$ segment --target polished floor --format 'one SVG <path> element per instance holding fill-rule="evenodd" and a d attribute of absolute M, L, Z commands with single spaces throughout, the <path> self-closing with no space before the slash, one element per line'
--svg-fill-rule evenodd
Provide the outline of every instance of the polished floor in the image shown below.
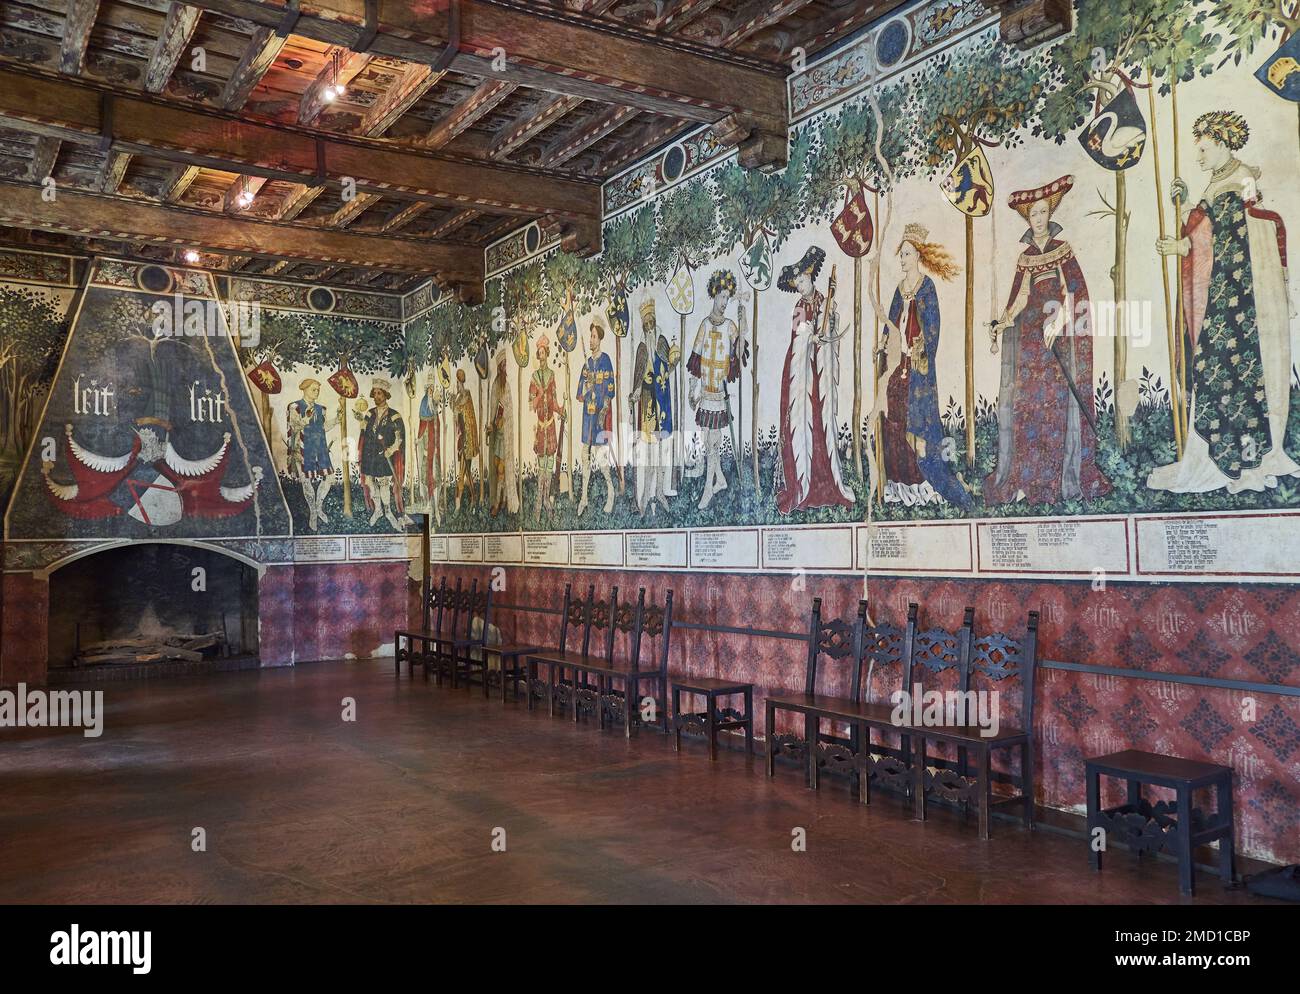
<path fill-rule="evenodd" d="M 980 843 L 973 824 L 940 809 L 924 825 L 911 820 L 900 801 L 882 795 L 866 810 L 836 781 L 810 793 L 791 767 L 766 780 L 760 759 L 729 751 L 710 765 L 701 740 L 688 741 L 679 755 L 664 736 L 643 732 L 632 740 L 479 696 L 393 676 L 391 659 L 104 685 L 106 716 L 103 737 L 88 740 L 78 731 L 0 730 L 0 902 L 355 903 L 456 902 L 675 902 L 1129 903 L 1179 901 L 1173 864 L 1113 856 L 1102 874 L 1091 872 L 1082 840 L 998 821 L 991 842 Z M 1227 893 L 1209 877 L 1200 880 L 1196 902 L 1250 901 L 1241 887 Z M 792 832 L 806 830 L 806 852 L 792 852 Z M 206 852 L 192 851 L 196 827 L 205 830 Z M 342 720 L 348 697 L 355 701 L 355 721 Z"/>

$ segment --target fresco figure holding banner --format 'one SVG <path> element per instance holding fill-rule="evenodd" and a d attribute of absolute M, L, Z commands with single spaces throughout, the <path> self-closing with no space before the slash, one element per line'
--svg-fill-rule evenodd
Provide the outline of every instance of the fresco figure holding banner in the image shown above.
<path fill-rule="evenodd" d="M 843 335 L 833 297 L 835 282 L 833 271 L 826 296 L 815 290 L 816 280 L 825 259 L 825 250 L 814 246 L 796 263 L 784 267 L 777 283 L 779 290 L 798 294 L 791 320 L 791 340 L 783 368 L 780 408 L 780 448 L 776 500 L 780 514 L 829 506 L 853 507 L 856 496 L 844 481 L 837 443 L 838 428 L 837 401 L 839 374 L 838 345 Z"/>
<path fill-rule="evenodd" d="M 599 322 L 593 321 L 590 327 L 587 355 L 580 376 L 576 396 L 583 406 L 582 435 L 584 471 L 582 493 L 577 512 L 580 517 L 587 508 L 590 477 L 593 460 L 598 463 L 600 472 L 606 484 L 606 498 L 603 510 L 607 515 L 613 510 L 615 494 L 611 473 L 612 465 L 611 447 L 613 420 L 613 401 L 616 389 L 613 366 L 609 356 L 600 349 L 606 329 Z"/>
<path fill-rule="evenodd" d="M 929 241 L 928 228 L 912 222 L 906 225 L 897 252 L 903 273 L 892 300 L 882 344 L 883 371 L 876 392 L 884 455 L 885 500 L 910 506 L 943 500 L 964 508 L 970 505 L 970 494 L 955 467 L 955 458 L 945 459 L 943 426 L 940 418 L 936 374 L 941 321 L 938 293 L 931 274 L 950 281 L 960 270 L 940 244 Z"/>
<path fill-rule="evenodd" d="M 1071 245 L 1059 237 L 1063 229 L 1051 218 L 1073 184 L 1073 176 L 1064 176 L 1042 187 L 1011 193 L 1007 204 L 1029 223 L 1005 310 L 990 330 L 992 352 L 1001 348 L 1001 375 L 998 399 L 998 442 L 996 468 L 984 481 L 983 496 L 989 504 L 1021 501 L 1048 504 L 1104 497 L 1112 486 L 1096 465 L 1096 425 L 1088 287 Z"/>
<path fill-rule="evenodd" d="M 1191 404 L 1188 416 L 1189 431 L 1182 460 L 1153 470 L 1147 481 L 1149 488 L 1182 493 L 1261 491 L 1278 486 L 1279 477 L 1300 476 L 1300 467 L 1284 449 L 1290 402 L 1291 350 L 1289 324 L 1294 315 L 1287 285 L 1285 226 L 1280 215 L 1263 207 L 1257 185 L 1260 170 L 1235 158 L 1248 139 L 1250 130 L 1241 114 L 1220 111 L 1202 114 L 1193 127 L 1198 164 L 1212 175 L 1196 205 L 1183 208 L 1181 237 L 1158 239 L 1157 250 L 1162 256 L 1179 256 L 1182 265 L 1184 354 L 1188 355 Z M 1187 205 L 1187 184 L 1179 177 L 1173 181 L 1173 199 Z"/>

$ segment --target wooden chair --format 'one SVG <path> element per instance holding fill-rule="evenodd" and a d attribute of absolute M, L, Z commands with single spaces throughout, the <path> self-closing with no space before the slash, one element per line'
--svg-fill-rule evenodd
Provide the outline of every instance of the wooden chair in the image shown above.
<path fill-rule="evenodd" d="M 956 666 L 958 670 L 958 686 L 967 714 L 955 716 L 946 710 L 944 724 L 912 726 L 909 730 L 917 745 L 913 762 L 913 799 L 918 820 L 926 818 L 926 794 L 967 806 L 974 804 L 978 810 L 980 839 L 988 840 L 992 808 L 1000 804 L 1019 803 L 1025 828 L 1032 828 L 1035 773 L 1033 738 L 1034 690 L 1039 613 L 1029 611 L 1026 637 L 1016 640 L 1002 633 L 973 637 L 973 608 L 967 608 L 965 622 L 955 653 L 946 645 L 941 652 L 923 644 L 924 636 L 918 636 L 917 666 L 934 675 Z M 971 721 L 969 711 L 973 690 L 998 691 L 999 697 L 991 699 L 999 704 L 1002 681 L 1020 679 L 1021 717 L 1017 727 L 999 723 L 996 733 Z M 994 773 L 990 766 L 993 753 L 1019 751 L 1020 773 Z M 956 748 L 957 761 L 926 761 L 926 745 L 936 741 Z M 1019 790 L 1016 795 L 995 798 L 991 789 L 994 780 L 1010 783 Z"/>
<path fill-rule="evenodd" d="M 656 712 L 655 722 L 665 734 L 669 731 L 667 669 L 672 617 L 673 592 L 666 591 L 664 606 L 646 605 L 646 588 L 640 588 L 635 606 L 617 602 L 617 587 L 610 593 L 613 616 L 611 629 L 626 635 L 627 651 L 621 659 L 615 651 L 615 639 L 610 637 L 604 660 L 589 660 L 575 666 L 575 673 L 581 680 L 584 688 L 595 678 L 598 725 L 603 728 L 606 723 L 622 725 L 626 736 L 630 738 L 633 726 L 641 720 L 642 707 L 646 699 L 642 694 L 643 683 L 651 686 Z M 642 669 L 641 664 L 642 643 L 646 636 L 661 639 L 653 667 Z"/>
<path fill-rule="evenodd" d="M 473 603 L 477 596 L 477 579 L 473 580 L 469 589 L 464 588 L 462 579 L 458 577 L 455 590 L 449 595 L 443 618 L 445 626 L 440 633 L 429 638 L 429 649 L 425 657 L 425 679 L 433 671 L 437 685 L 441 686 L 445 674 L 451 678 L 453 687 L 456 687 L 456 669 L 452 647 L 462 630 L 467 630 L 468 624 L 464 621 L 471 613 Z"/>
<path fill-rule="evenodd" d="M 418 630 L 397 630 L 394 634 L 394 657 L 396 674 L 400 675 L 401 664 L 404 659 L 408 665 L 408 675 L 413 676 L 415 666 L 419 664 L 425 667 L 427 677 L 427 657 L 432 650 L 431 642 L 448 633 L 443 631 L 444 611 L 452 595 L 447 590 L 447 579 L 445 574 L 436 588 L 431 586 L 429 596 L 423 607 L 422 627 Z"/>
<path fill-rule="evenodd" d="M 575 658 L 584 660 L 589 653 L 595 596 L 595 584 L 589 585 L 586 598 L 573 598 L 570 584 L 566 584 L 561 620 L 561 629 L 558 647 L 525 654 L 529 688 L 528 709 L 533 710 L 537 699 L 546 699 L 549 714 L 553 716 L 558 701 L 566 711 L 573 706 L 574 683 L 565 680 L 562 668 Z M 537 674 L 544 665 L 548 675 L 543 682 Z M 574 648 L 574 641 L 579 641 L 581 649 L 578 653 Z M 557 683 L 557 668 L 560 677 Z"/>
<path fill-rule="evenodd" d="M 856 727 L 862 715 L 860 696 L 866 610 L 866 600 L 860 600 L 856 619 L 851 623 L 838 619 L 822 621 L 822 598 L 814 598 L 811 613 L 803 693 L 799 695 L 769 696 L 765 703 L 767 738 L 767 776 L 774 776 L 774 761 L 778 754 L 789 754 L 805 763 L 808 787 L 817 789 L 821 755 L 820 742 L 829 741 L 819 732 L 822 719 L 844 721 Z M 850 692 L 847 697 L 818 694 L 819 662 L 822 658 L 849 666 Z M 804 735 L 779 734 L 774 730 L 777 711 L 788 711 L 804 715 Z M 848 756 L 855 752 L 852 735 L 849 740 L 837 740 L 848 746 Z M 826 752 L 825 763 L 840 754 Z"/>

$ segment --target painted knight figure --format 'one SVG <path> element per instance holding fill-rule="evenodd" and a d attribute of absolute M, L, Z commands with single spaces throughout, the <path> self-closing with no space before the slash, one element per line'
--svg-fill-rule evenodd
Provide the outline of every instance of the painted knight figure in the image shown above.
<path fill-rule="evenodd" d="M 780 456 L 777 468 L 776 500 L 779 512 L 785 516 L 793 511 L 833 506 L 853 507 L 856 496 L 845 482 L 837 444 L 838 427 L 837 398 L 839 378 L 839 345 L 847 330 L 840 328 L 832 275 L 825 296 L 814 287 L 825 258 L 825 251 L 815 245 L 796 263 L 784 267 L 777 283 L 780 290 L 799 294 L 791 317 L 791 342 L 784 361 L 780 403 Z"/>
<path fill-rule="evenodd" d="M 317 402 L 322 386 L 315 378 L 306 378 L 299 385 L 302 395 L 300 399 L 288 405 L 286 412 L 287 434 L 287 473 L 300 482 L 308 510 L 308 527 L 315 532 L 321 523 L 329 523 L 323 504 L 334 480 L 334 468 L 330 456 L 327 432 L 339 425 L 339 417 L 337 413 L 328 421 L 325 407 Z"/>
<path fill-rule="evenodd" d="M 550 342 L 546 335 L 541 335 L 535 346 L 537 368 L 532 375 L 529 386 L 529 406 L 536 419 L 533 448 L 538 463 L 537 515 L 539 519 L 544 509 L 554 506 L 555 498 L 551 488 L 556 475 L 560 436 L 556 419 L 563 419 L 566 411 L 559 401 L 556 377 L 550 365 Z"/>
<path fill-rule="evenodd" d="M 668 511 L 667 498 L 678 495 L 673 486 L 673 435 L 675 428 L 672 398 L 672 379 L 681 358 L 680 349 L 670 346 L 666 337 L 658 332 L 655 302 L 648 294 L 639 307 L 643 336 L 635 355 L 631 393 L 628 399 L 636 441 L 636 499 L 640 514 L 644 516 L 648 508 L 653 515 L 656 500 L 664 511 Z"/>
<path fill-rule="evenodd" d="M 579 380 L 576 397 L 582 404 L 583 415 L 581 440 L 584 469 L 582 492 L 577 512 L 580 517 L 587 508 L 591 473 L 593 461 L 597 463 L 606 487 L 606 498 L 603 510 L 606 515 L 613 511 L 615 492 L 611 472 L 613 465 L 612 447 L 613 439 L 613 404 L 616 388 L 612 362 L 601 346 L 606 331 L 599 321 L 592 321 L 586 347 L 586 356 Z"/>
<path fill-rule="evenodd" d="M 497 358 L 489 402 L 487 428 L 489 452 L 489 513 L 495 518 L 503 509 L 512 514 L 518 513 L 520 504 L 515 470 L 516 458 L 515 446 L 516 427 L 507 373 L 509 353 L 503 351 Z"/>
<path fill-rule="evenodd" d="M 1180 257 L 1183 294 L 1183 352 L 1190 357 L 1185 380 L 1190 389 L 1189 430 L 1183 459 L 1150 472 L 1148 487 L 1180 493 L 1261 491 L 1278 486 L 1279 477 L 1300 476 L 1300 468 L 1284 448 L 1290 405 L 1291 350 L 1289 324 L 1295 313 L 1288 286 L 1285 225 L 1279 214 L 1264 207 L 1258 183 L 1262 171 L 1236 158 L 1250 136 L 1246 120 L 1237 113 L 1218 111 L 1199 116 L 1193 129 L 1198 164 L 1211 176 L 1197 203 L 1189 205 L 1185 180 L 1175 178 L 1172 197 L 1182 206 L 1182 236 L 1157 240 L 1158 253 Z"/>
<path fill-rule="evenodd" d="M 375 379 L 369 395 L 376 405 L 366 413 L 358 444 L 358 458 L 367 509 L 371 511 L 370 525 L 377 525 L 382 515 L 395 530 L 401 530 L 405 521 L 403 502 L 405 433 L 405 426 L 399 413 L 388 405 L 391 395 L 391 384 L 386 379 Z"/>
<path fill-rule="evenodd" d="M 945 437 L 940 417 L 936 379 L 941 320 L 938 292 L 932 274 L 948 282 L 960 271 L 942 245 L 929 241 L 929 230 L 917 223 L 906 224 L 897 252 L 902 272 L 889 311 L 877 365 L 876 403 L 882 441 L 885 500 L 910 506 L 945 501 L 964 508 L 971 504 L 971 495 L 956 467 L 955 445 Z"/>
<path fill-rule="evenodd" d="M 1063 228 L 1051 218 L 1073 184 L 1073 176 L 1064 176 L 1042 187 L 1012 193 L 1007 203 L 1029 223 L 1005 310 L 991 328 L 991 350 L 1001 350 L 1001 372 L 997 411 L 998 439 L 996 468 L 984 481 L 983 496 L 988 504 L 1019 502 L 1054 504 L 1070 500 L 1093 500 L 1107 495 L 1112 487 L 1095 462 L 1097 442 L 1088 287 L 1071 245 L 1060 237 Z"/>
<path fill-rule="evenodd" d="M 472 392 L 466 387 L 465 369 L 456 369 L 456 388 L 452 396 L 452 404 L 455 421 L 455 450 L 457 465 L 455 500 L 455 509 L 459 511 L 464 493 L 468 488 L 470 505 L 477 501 L 472 478 L 472 467 L 479 450 L 477 421 Z"/>
<path fill-rule="evenodd" d="M 711 275 L 708 285 L 708 293 L 712 301 L 711 311 L 700 324 L 687 365 L 691 377 L 690 400 L 696 411 L 696 423 L 702 431 L 705 449 L 705 484 L 699 507 L 707 508 L 715 495 L 729 486 L 721 464 L 722 436 L 733 423 L 727 383 L 738 381 L 740 373 L 740 334 L 738 324 L 726 316 L 726 311 L 737 290 L 736 278 L 730 270 L 719 269 Z M 746 322 L 743 302 L 739 307 L 739 326 Z"/>

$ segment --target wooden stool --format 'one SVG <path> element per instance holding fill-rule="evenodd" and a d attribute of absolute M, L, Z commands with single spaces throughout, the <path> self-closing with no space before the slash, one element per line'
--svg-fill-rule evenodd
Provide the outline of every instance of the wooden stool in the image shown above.
<path fill-rule="evenodd" d="M 1224 886 L 1232 886 L 1234 875 L 1234 835 L 1232 805 L 1232 770 L 1228 767 L 1134 750 L 1086 759 L 1087 813 L 1090 845 L 1096 827 L 1105 830 L 1107 841 L 1120 841 L 1140 859 L 1141 853 L 1163 849 L 1174 852 L 1178 858 L 1180 892 L 1190 895 L 1194 892 L 1193 847 L 1219 839 L 1219 870 Z M 1104 810 L 1100 806 L 1100 779 L 1104 775 L 1127 780 L 1128 803 Z M 1190 805 L 1193 790 L 1213 786 L 1216 796 L 1214 816 L 1208 817 Z M 1163 801 L 1153 804 L 1142 796 L 1143 783 L 1173 789 L 1177 795 L 1173 804 Z M 1090 861 L 1095 869 L 1101 870 L 1101 852 L 1093 848 Z"/>
<path fill-rule="evenodd" d="M 717 760 L 717 731 L 744 727 L 747 752 L 753 755 L 753 684 L 726 681 L 704 677 L 675 680 L 672 684 L 672 692 L 675 750 L 680 752 L 681 732 L 708 736 L 710 760 Z M 682 713 L 679 696 L 684 692 L 706 697 L 706 711 Z M 743 713 L 732 707 L 718 708 L 717 698 L 743 694 L 744 708 Z"/>

